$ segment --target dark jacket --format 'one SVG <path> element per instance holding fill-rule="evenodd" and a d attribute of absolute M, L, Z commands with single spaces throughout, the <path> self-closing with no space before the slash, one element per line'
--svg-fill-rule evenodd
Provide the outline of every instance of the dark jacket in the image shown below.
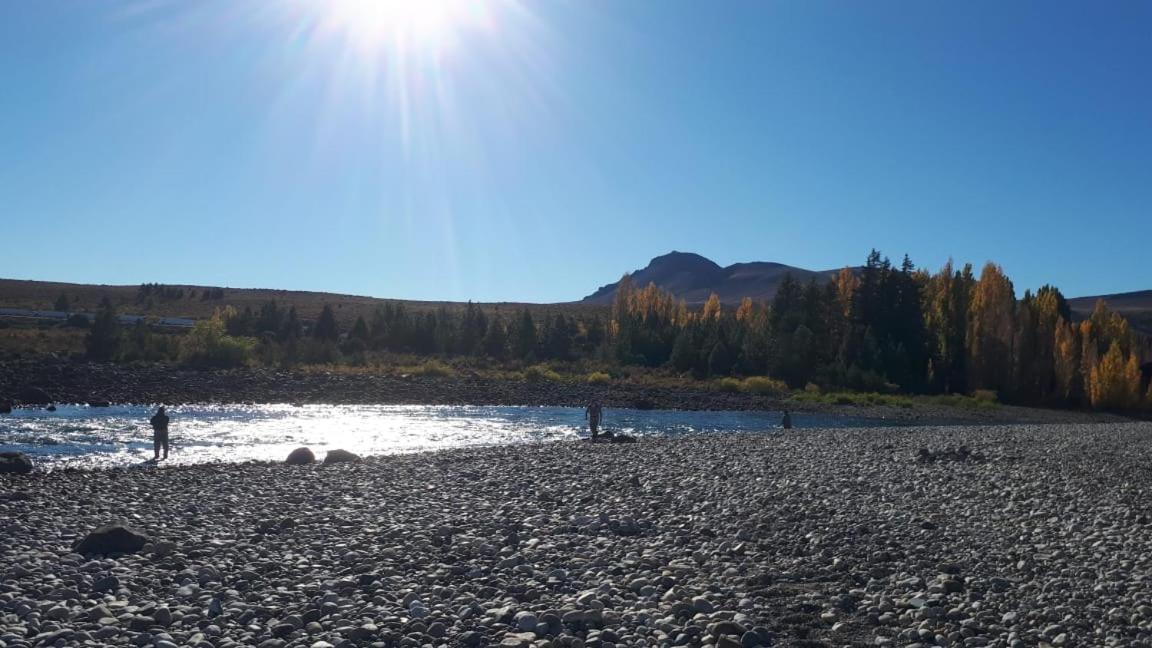
<path fill-rule="evenodd" d="M 166 433 L 168 430 L 169 418 L 166 414 L 156 413 L 150 420 L 151 425 L 155 432 L 162 433 Z"/>

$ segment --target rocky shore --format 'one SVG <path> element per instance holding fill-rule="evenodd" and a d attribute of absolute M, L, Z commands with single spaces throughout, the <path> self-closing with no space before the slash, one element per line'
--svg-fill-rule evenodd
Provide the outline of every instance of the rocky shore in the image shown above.
<path fill-rule="evenodd" d="M 668 387 L 619 382 L 601 386 L 577 381 L 546 381 L 502 380 L 466 371 L 450 377 L 380 374 L 298 372 L 267 369 L 196 371 L 157 365 L 131 365 L 32 360 L 0 361 L 0 402 L 20 402 L 20 393 L 30 390 L 55 402 L 140 404 L 157 403 L 275 403 L 582 406 L 596 398 L 609 408 L 700 410 L 780 410 L 786 405 L 775 395 L 721 392 L 705 384 Z M 1107 414 L 1003 406 L 984 409 L 963 409 L 926 405 L 909 408 L 808 403 L 787 405 L 795 410 L 864 417 L 933 422 L 1117 422 L 1125 419 Z"/>
<path fill-rule="evenodd" d="M 608 446 L 571 442 L 389 457 L 325 466 L 247 464 L 0 476 L 0 647 L 106 645 L 215 648 L 234 646 L 715 646 L 1149 646 L 1152 638 L 1152 425 L 1129 424 L 824 430 L 772 435 L 706 435 Z M 122 519 L 147 536 L 138 552 L 113 555 L 73 553 L 76 544 L 89 530 Z"/>

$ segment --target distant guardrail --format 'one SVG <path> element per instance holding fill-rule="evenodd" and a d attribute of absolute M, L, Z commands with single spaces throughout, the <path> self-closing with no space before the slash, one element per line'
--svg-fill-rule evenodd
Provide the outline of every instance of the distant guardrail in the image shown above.
<path fill-rule="evenodd" d="M 63 311 L 0 308 L 0 317 L 12 317 L 64 321 L 73 315 L 80 314 L 92 319 L 96 314 L 85 312 L 76 313 Z M 190 328 L 194 326 L 195 320 L 190 318 L 170 317 L 162 317 L 152 318 L 142 315 L 135 315 L 123 314 L 118 316 L 119 323 L 133 325 L 142 320 L 152 325 L 182 328 Z"/>

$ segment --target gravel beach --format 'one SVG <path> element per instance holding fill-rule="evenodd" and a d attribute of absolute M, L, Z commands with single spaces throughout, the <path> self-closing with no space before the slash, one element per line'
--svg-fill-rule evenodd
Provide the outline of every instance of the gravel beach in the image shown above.
<path fill-rule="evenodd" d="M 584 646 L 1150 646 L 1152 636 L 1152 424 L 808 430 L 774 435 L 704 435 L 609 446 L 567 442 L 372 458 L 356 463 L 298 466 L 247 464 L 52 472 L 0 477 L 0 647 L 77 645 L 188 646 Z M 75 543 L 96 527 L 123 520 L 149 537 L 140 552 L 108 555 L 72 553 Z"/>

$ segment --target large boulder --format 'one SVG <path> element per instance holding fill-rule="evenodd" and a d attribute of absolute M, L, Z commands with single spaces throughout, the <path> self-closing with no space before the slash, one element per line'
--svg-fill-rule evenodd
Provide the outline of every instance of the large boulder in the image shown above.
<path fill-rule="evenodd" d="M 140 551 L 148 541 L 148 536 L 130 527 L 120 524 L 113 524 L 96 529 L 75 544 L 73 549 L 75 553 L 86 554 L 134 553 Z"/>
<path fill-rule="evenodd" d="M 330 464 L 350 462 L 357 462 L 361 460 L 360 456 L 347 450 L 339 449 L 331 450 L 326 454 L 324 462 L 325 465 Z"/>
<path fill-rule="evenodd" d="M 34 465 L 30 457 L 20 452 L 0 452 L 0 474 L 27 474 L 32 472 Z"/>
<path fill-rule="evenodd" d="M 0 401 L 0 414 L 10 414 L 13 408 L 11 403 L 7 401 Z"/>
<path fill-rule="evenodd" d="M 312 450 L 307 447 L 302 447 L 294 450 L 290 453 L 285 461 L 286 465 L 307 465 L 315 462 L 316 458 Z"/>
<path fill-rule="evenodd" d="M 16 401 L 21 404 L 28 405 L 47 405 L 53 402 L 52 396 L 43 389 L 35 386 L 27 386 L 16 393 Z"/>

